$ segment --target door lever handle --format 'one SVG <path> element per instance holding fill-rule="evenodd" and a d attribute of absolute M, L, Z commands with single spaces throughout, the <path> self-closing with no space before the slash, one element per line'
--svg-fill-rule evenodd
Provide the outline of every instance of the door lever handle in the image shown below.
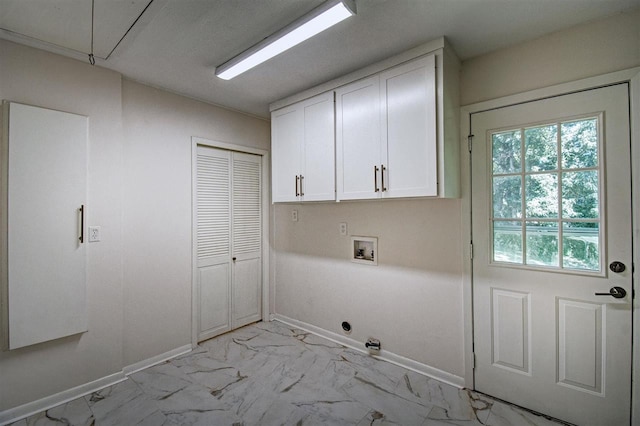
<path fill-rule="evenodd" d="M 627 293 L 625 289 L 621 287 L 615 286 L 616 287 L 612 287 L 608 293 L 595 293 L 595 295 L 600 296 L 611 296 L 615 298 L 623 298 L 625 297 Z"/>

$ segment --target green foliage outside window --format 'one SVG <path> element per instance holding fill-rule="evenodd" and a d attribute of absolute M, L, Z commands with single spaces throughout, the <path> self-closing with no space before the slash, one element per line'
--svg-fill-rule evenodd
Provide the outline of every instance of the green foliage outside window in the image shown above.
<path fill-rule="evenodd" d="M 590 118 L 500 132 L 492 135 L 492 175 L 493 261 L 584 270 L 600 270 L 600 213 L 599 184 L 598 119 Z"/>

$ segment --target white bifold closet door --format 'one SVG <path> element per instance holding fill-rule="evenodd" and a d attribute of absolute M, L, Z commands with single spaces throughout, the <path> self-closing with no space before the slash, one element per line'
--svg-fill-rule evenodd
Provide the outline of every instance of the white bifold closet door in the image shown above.
<path fill-rule="evenodd" d="M 261 319 L 262 265 L 261 156 L 198 145 L 197 149 L 196 194 L 197 238 L 198 342 Z"/>

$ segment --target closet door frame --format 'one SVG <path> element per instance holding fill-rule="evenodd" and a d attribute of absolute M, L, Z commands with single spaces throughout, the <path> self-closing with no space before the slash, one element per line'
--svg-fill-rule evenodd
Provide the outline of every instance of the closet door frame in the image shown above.
<path fill-rule="evenodd" d="M 192 348 L 196 347 L 198 343 L 198 320 L 199 312 L 197 262 L 197 211 L 196 207 L 197 197 L 196 191 L 197 175 L 197 146 L 203 146 L 241 153 L 252 154 L 261 156 L 262 202 L 261 208 L 262 212 L 262 321 L 270 321 L 270 278 L 269 241 L 268 237 L 270 233 L 269 229 L 270 183 L 269 167 L 270 161 L 268 151 L 234 144 L 197 137 L 192 137 L 192 222 L 192 327 Z"/>

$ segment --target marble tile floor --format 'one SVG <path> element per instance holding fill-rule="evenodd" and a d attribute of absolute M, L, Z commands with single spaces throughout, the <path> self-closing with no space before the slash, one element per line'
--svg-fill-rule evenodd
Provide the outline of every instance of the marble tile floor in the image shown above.
<path fill-rule="evenodd" d="M 159 425 L 227 425 L 232 426 L 267 425 L 402 425 L 406 426 L 473 425 L 501 426 L 507 425 L 551 426 L 560 424 L 477 393 L 454 387 L 277 322 L 265 323 L 260 322 L 204 342 L 190 353 L 130 375 L 126 381 L 14 423 L 15 426 L 38 425 L 94 425 L 98 426 Z"/>

